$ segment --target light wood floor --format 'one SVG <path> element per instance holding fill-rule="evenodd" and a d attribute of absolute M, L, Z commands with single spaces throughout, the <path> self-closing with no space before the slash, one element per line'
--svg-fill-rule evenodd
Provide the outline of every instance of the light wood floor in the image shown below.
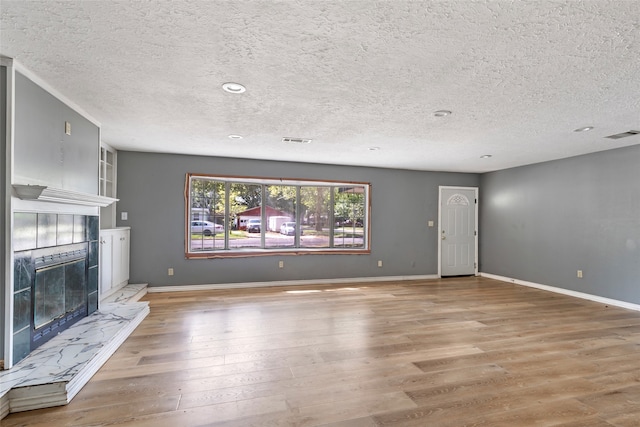
<path fill-rule="evenodd" d="M 465 278 L 436 281 L 364 284 L 347 288 L 327 286 L 149 294 L 151 314 L 68 406 L 11 415 L 0 422 L 2 426 L 255 426 L 491 426 L 562 426 L 567 427 L 640 426 L 640 313 L 487 279 Z"/>

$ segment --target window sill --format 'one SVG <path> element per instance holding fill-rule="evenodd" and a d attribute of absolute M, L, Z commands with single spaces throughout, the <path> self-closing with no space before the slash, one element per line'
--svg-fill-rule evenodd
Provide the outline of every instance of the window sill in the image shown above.
<path fill-rule="evenodd" d="M 372 253 L 370 249 L 332 249 L 326 248 L 310 249 L 312 248 L 304 249 L 297 248 L 289 250 L 283 249 L 269 249 L 229 250 L 222 250 L 214 252 L 190 253 L 185 253 L 185 258 L 190 259 L 206 259 L 229 258 L 256 257 L 271 256 L 289 256 L 312 255 L 364 255 Z"/>

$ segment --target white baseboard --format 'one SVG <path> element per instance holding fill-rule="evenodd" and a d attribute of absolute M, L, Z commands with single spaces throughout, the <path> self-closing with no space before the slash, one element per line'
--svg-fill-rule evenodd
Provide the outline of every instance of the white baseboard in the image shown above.
<path fill-rule="evenodd" d="M 242 288 L 274 287 L 279 286 L 294 286 L 313 285 L 336 284 L 348 284 L 368 282 L 405 281 L 420 280 L 428 280 L 439 279 L 439 275 L 416 275 L 412 276 L 389 276 L 371 277 L 349 278 L 327 279 L 303 280 L 279 281 L 233 283 L 219 284 L 184 285 L 172 286 L 151 286 L 147 288 L 147 293 L 187 291 L 208 290 L 224 290 Z"/>
<path fill-rule="evenodd" d="M 623 301 L 608 298 L 585 293 L 536 283 L 487 273 L 480 273 L 480 276 L 501 281 L 520 285 L 539 289 L 588 300 L 608 305 L 624 308 L 636 311 L 640 311 L 640 305 Z"/>

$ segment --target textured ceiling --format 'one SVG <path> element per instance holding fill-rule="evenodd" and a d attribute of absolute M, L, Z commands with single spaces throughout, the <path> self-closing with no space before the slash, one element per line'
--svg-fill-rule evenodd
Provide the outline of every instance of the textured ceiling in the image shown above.
<path fill-rule="evenodd" d="M 102 140 L 118 149 L 425 170 L 484 172 L 640 143 L 640 135 L 614 141 L 602 137 L 640 128 L 640 2 L 628 0 L 552 1 L 302 1 L 1 1 L 1 55 L 12 57 L 84 109 L 102 124 Z M 243 83 L 248 90 L 242 94 L 228 94 L 220 86 L 228 81 Z M 312 138 L 309 145 L 285 144 L 281 137 Z M 448 117 L 435 118 L 432 112 L 443 109 L 454 112 Z M 572 132 L 582 126 L 595 126 L 591 132 Z M 227 138 L 230 133 L 244 136 L 240 141 Z"/>

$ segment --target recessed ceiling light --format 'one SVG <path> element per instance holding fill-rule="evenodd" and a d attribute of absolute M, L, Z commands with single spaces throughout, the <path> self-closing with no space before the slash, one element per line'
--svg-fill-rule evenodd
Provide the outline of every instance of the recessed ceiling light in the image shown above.
<path fill-rule="evenodd" d="M 492 157 L 492 155 L 490 155 L 486 154 L 488 155 L 483 155 L 479 158 L 483 159 L 487 159 Z"/>
<path fill-rule="evenodd" d="M 371 151 L 376 151 L 380 150 L 380 147 L 375 146 L 373 147 L 369 147 L 368 150 Z"/>
<path fill-rule="evenodd" d="M 246 92 L 246 88 L 242 85 L 238 83 L 231 82 L 227 82 L 222 85 L 222 88 L 227 92 L 237 94 Z"/>
<path fill-rule="evenodd" d="M 243 138 L 243 136 L 235 134 L 228 135 L 228 138 L 233 139 L 234 139 L 238 140 Z"/>
<path fill-rule="evenodd" d="M 574 130 L 574 132 L 584 132 L 589 131 L 595 128 L 592 126 L 585 126 L 587 127 L 582 127 Z"/>
<path fill-rule="evenodd" d="M 432 114 L 436 117 L 445 117 L 452 114 L 452 112 L 448 110 L 439 110 L 437 111 L 436 111 Z"/>

